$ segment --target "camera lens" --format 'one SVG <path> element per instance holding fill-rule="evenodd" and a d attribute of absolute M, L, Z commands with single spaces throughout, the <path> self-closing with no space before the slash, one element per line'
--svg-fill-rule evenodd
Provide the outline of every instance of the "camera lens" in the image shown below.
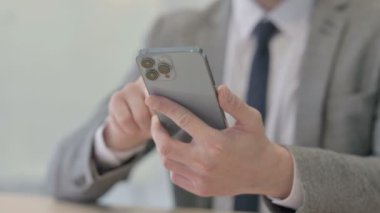
<path fill-rule="evenodd" d="M 158 70 L 160 73 L 165 75 L 169 73 L 171 68 L 169 64 L 165 63 L 160 63 L 158 66 Z"/>
<path fill-rule="evenodd" d="M 155 63 L 155 61 L 151 58 L 143 58 L 141 62 L 141 66 L 148 69 L 153 67 Z"/>
<path fill-rule="evenodd" d="M 152 69 L 153 70 L 150 70 L 145 74 L 146 78 L 152 81 L 154 81 L 158 79 L 159 75 L 159 74 L 156 70 Z"/>

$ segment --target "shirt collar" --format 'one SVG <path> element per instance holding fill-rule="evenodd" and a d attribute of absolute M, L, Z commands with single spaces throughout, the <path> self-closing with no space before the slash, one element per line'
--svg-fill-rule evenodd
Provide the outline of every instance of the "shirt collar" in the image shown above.
<path fill-rule="evenodd" d="M 300 29 L 308 27 L 312 12 L 314 4 L 314 0 L 284 0 L 281 4 L 271 11 L 267 12 L 254 0 L 233 0 L 232 9 L 232 23 L 237 27 L 236 29 L 242 39 L 246 39 L 251 37 L 253 30 L 260 21 L 264 19 L 270 20 L 277 27 L 281 33 L 283 33 L 287 35 L 294 36 L 298 34 Z"/>

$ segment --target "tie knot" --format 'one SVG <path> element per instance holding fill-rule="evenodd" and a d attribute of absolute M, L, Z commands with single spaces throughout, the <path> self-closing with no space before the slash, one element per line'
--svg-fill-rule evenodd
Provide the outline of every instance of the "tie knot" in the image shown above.
<path fill-rule="evenodd" d="M 267 44 L 278 32 L 278 30 L 276 26 L 271 22 L 267 20 L 263 20 L 256 26 L 254 30 L 254 34 L 255 34 L 259 43 L 265 43 Z"/>

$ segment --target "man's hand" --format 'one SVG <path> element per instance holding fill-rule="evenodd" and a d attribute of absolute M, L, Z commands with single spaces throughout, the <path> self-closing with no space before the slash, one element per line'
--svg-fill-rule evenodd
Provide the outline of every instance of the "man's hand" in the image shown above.
<path fill-rule="evenodd" d="M 177 185 L 195 194 L 202 196 L 216 196 L 246 194 L 261 194 L 283 199 L 288 196 L 292 187 L 293 171 L 293 163 L 291 155 L 286 149 L 269 141 L 266 137 L 260 113 L 255 109 L 250 107 L 236 96 L 225 86 L 221 86 L 218 90 L 220 104 L 224 111 L 232 115 L 237 121 L 234 126 L 223 130 L 217 130 L 210 127 L 185 108 L 165 98 L 152 96 L 146 99 L 146 103 L 152 110 L 162 113 L 171 119 L 179 126 L 193 137 L 193 141 L 189 143 L 183 143 L 171 138 L 162 126 L 155 115 L 152 120 L 151 132 L 165 167 L 170 171 L 172 181 Z"/>
<path fill-rule="evenodd" d="M 117 151 L 126 151 L 142 144 L 151 137 L 150 130 L 151 119 L 152 115 L 149 109 L 145 104 L 145 100 L 148 95 L 144 84 L 141 78 L 133 83 L 128 84 L 122 89 L 113 94 L 109 103 L 109 114 L 107 118 L 104 134 L 105 141 L 108 147 Z"/>

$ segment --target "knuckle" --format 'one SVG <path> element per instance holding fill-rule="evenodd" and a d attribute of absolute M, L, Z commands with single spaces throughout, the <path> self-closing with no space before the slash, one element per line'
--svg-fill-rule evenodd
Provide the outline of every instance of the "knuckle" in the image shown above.
<path fill-rule="evenodd" d="M 150 121 L 150 115 L 147 110 L 142 109 L 134 116 L 136 116 L 136 120 L 138 120 L 138 122 L 142 123 L 146 123 Z"/>
<path fill-rule="evenodd" d="M 184 127 L 186 127 L 190 125 L 191 121 L 191 117 L 188 113 L 184 112 L 178 112 L 178 122 L 179 126 Z"/>
<path fill-rule="evenodd" d="M 165 158 L 167 158 L 169 156 L 170 152 L 171 151 L 169 146 L 167 145 L 160 145 L 162 146 L 158 146 L 160 147 L 158 148 L 161 155 Z"/>
<path fill-rule="evenodd" d="M 200 165 L 200 169 L 202 174 L 203 174 L 203 177 L 207 177 L 214 169 L 214 167 L 213 163 L 209 162 L 204 162 L 204 163 Z"/>
<path fill-rule="evenodd" d="M 171 170 L 171 165 L 170 161 L 167 157 L 163 157 L 162 160 L 163 165 L 167 170 Z"/>
<path fill-rule="evenodd" d="M 176 185 L 179 186 L 181 185 L 181 182 L 178 174 L 172 171 L 170 171 L 171 175 L 170 176 L 171 181 Z"/>
<path fill-rule="evenodd" d="M 118 91 L 114 93 L 114 97 L 116 101 L 120 101 L 120 100 L 124 99 L 124 92 L 121 90 Z"/>
<path fill-rule="evenodd" d="M 262 115 L 261 114 L 257 109 L 253 108 L 252 109 L 252 113 L 255 119 L 259 119 L 261 122 L 262 118 Z"/>
<path fill-rule="evenodd" d="M 211 164 L 213 163 L 207 162 L 196 162 L 194 166 L 197 171 L 197 172 L 200 176 L 201 177 L 204 179 L 206 178 L 214 171 L 215 165 Z"/>
<path fill-rule="evenodd" d="M 135 85 L 133 86 L 138 87 L 140 89 L 145 87 L 145 86 L 144 82 L 142 78 L 140 78 L 130 84 Z"/>
<path fill-rule="evenodd" d="M 219 159 L 222 154 L 223 156 L 223 152 L 224 148 L 222 144 L 213 144 L 209 151 L 209 156 L 213 159 Z"/>
<path fill-rule="evenodd" d="M 118 91 L 116 92 L 111 96 L 108 107 L 110 112 L 113 112 L 116 107 L 117 107 L 119 102 L 120 102 L 121 98 L 121 93 L 122 92 Z"/>
<path fill-rule="evenodd" d="M 208 146 L 208 154 L 211 159 L 217 159 L 221 157 L 219 156 L 222 156 L 224 152 L 226 144 L 228 144 L 228 142 L 226 138 L 222 137 L 221 138 L 215 141 L 213 142 L 215 143 L 209 143 Z"/>
<path fill-rule="evenodd" d="M 196 190 L 198 195 L 203 197 L 207 197 L 211 196 L 210 190 L 208 185 L 202 178 L 198 178 L 195 182 Z"/>
<path fill-rule="evenodd" d="M 115 114 L 115 105 L 113 101 L 112 102 L 112 97 L 110 101 L 108 104 L 108 114 L 110 115 Z"/>
<path fill-rule="evenodd" d="M 133 95 L 139 94 L 143 91 L 140 86 L 139 86 L 137 82 L 132 83 L 128 84 L 120 91 L 122 91 L 126 94 Z"/>
<path fill-rule="evenodd" d="M 230 99 L 230 103 L 233 109 L 239 110 L 240 109 L 243 107 L 243 102 L 239 100 L 236 96 L 232 96 Z"/>
<path fill-rule="evenodd" d="M 136 88 L 136 84 L 134 83 L 130 83 L 126 85 L 125 85 L 122 90 L 123 91 L 127 92 L 130 91 L 134 90 Z"/>
<path fill-rule="evenodd" d="M 120 124 L 123 126 L 130 126 L 132 122 L 133 124 L 134 120 L 131 114 L 130 113 L 126 113 L 122 115 L 119 115 Z"/>

